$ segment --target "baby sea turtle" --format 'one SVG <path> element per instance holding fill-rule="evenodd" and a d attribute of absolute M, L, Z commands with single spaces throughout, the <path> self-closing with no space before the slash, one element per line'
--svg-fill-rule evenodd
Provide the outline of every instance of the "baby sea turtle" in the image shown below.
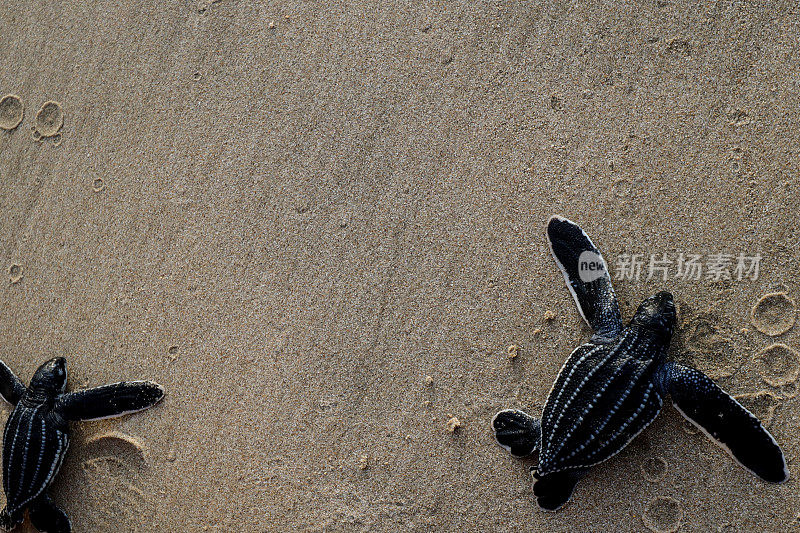
<path fill-rule="evenodd" d="M 66 393 L 66 359 L 59 357 L 47 361 L 38 368 L 27 388 L 5 363 L 0 360 L 0 393 L 5 400 L 15 406 L 6 424 L 3 439 L 3 486 L 6 496 L 6 508 L 0 512 L 0 528 L 8 530 L 22 522 L 27 507 L 32 524 L 40 531 L 50 533 L 67 533 L 71 531 L 70 521 L 64 512 L 54 504 L 45 491 L 60 469 L 69 444 L 69 421 L 102 419 L 119 416 L 151 407 L 163 398 L 164 392 L 160 385 L 149 381 L 122 382 Z"/>
<path fill-rule="evenodd" d="M 781 449 L 759 420 L 700 371 L 666 360 L 667 352 L 676 319 L 676 310 L 671 293 L 661 292 L 648 298 L 641 304 L 629 324 L 624 327 L 605 261 L 585 232 L 577 224 L 556 215 L 548 221 L 547 233 L 551 251 L 583 318 L 595 332 L 591 339 L 573 351 L 561 369 L 547 398 L 541 420 L 518 410 L 509 409 L 498 412 L 491 423 L 497 442 L 516 457 L 527 456 L 538 450 L 539 460 L 534 472 L 533 491 L 541 510 L 556 511 L 569 500 L 577 483 L 591 467 L 614 456 L 651 423 L 661 409 L 664 397 L 668 395 L 679 412 L 731 455 L 739 464 L 765 481 L 779 483 L 788 480 L 789 472 Z"/>

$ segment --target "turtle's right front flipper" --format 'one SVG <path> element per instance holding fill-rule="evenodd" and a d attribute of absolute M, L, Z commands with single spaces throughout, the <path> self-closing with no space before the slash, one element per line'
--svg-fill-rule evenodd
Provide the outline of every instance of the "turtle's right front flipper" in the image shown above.
<path fill-rule="evenodd" d="M 655 377 L 663 392 L 669 392 L 674 404 L 681 414 L 698 427 L 724 449 L 730 453 L 737 462 L 765 481 L 779 483 L 786 481 L 790 476 L 783 453 L 773 437 L 762 425 L 756 417 L 719 387 L 708 377 L 698 370 L 674 363 L 665 363 Z"/>
<path fill-rule="evenodd" d="M 584 231 L 575 223 L 559 216 L 552 216 L 548 222 L 547 233 L 551 251 L 583 318 L 594 331 L 597 339 L 611 339 L 616 337 L 622 329 L 621 316 L 606 263 L 599 250 L 592 242 Z"/>
<path fill-rule="evenodd" d="M 91 420 L 121 416 L 151 407 L 160 401 L 164 396 L 164 389 L 156 383 L 149 381 L 132 381 L 116 383 L 94 388 L 81 390 L 63 394 L 59 396 L 54 407 L 55 411 L 68 420 Z"/>
<path fill-rule="evenodd" d="M 538 448 L 541 435 L 541 424 L 539 420 L 519 410 L 507 409 L 497 413 L 490 423 L 498 444 L 507 450 L 515 457 L 524 457 L 532 454 Z"/>
<path fill-rule="evenodd" d="M 0 361 L 0 393 L 5 401 L 15 406 L 25 392 L 26 388 L 19 378 L 11 370 L 3 361 Z"/>

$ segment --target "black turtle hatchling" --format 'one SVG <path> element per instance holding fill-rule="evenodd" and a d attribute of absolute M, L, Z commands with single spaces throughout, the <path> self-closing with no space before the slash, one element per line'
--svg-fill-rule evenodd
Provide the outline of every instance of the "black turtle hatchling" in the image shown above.
<path fill-rule="evenodd" d="M 595 332 L 590 341 L 575 349 L 562 367 L 547 398 L 541 420 L 514 409 L 500 411 L 490 423 L 498 443 L 519 458 L 539 451 L 539 461 L 534 473 L 533 491 L 539 507 L 545 510 L 557 510 L 569 500 L 577 483 L 591 467 L 614 456 L 651 423 L 661 409 L 667 395 L 681 414 L 729 453 L 738 463 L 765 481 L 779 483 L 788 480 L 789 472 L 781 449 L 759 420 L 700 371 L 667 360 L 667 352 L 676 319 L 676 310 L 671 293 L 661 292 L 642 302 L 627 327 L 623 324 L 605 261 L 585 232 L 577 224 L 556 215 L 547 224 L 547 235 L 552 253 L 582 316 Z"/>
<path fill-rule="evenodd" d="M 22 522 L 27 507 L 32 524 L 40 531 L 50 533 L 69 533 L 71 529 L 70 521 L 64 512 L 53 503 L 46 491 L 61 467 L 69 444 L 69 422 L 115 417 L 149 408 L 164 397 L 163 387 L 153 382 L 142 381 L 121 382 L 73 392 L 65 392 L 67 377 L 65 358 L 59 357 L 47 361 L 38 368 L 27 388 L 5 363 L 0 360 L 0 395 L 14 407 L 6 423 L 3 439 L 3 486 L 6 497 L 6 508 L 0 512 L 0 528 L 8 530 Z"/>

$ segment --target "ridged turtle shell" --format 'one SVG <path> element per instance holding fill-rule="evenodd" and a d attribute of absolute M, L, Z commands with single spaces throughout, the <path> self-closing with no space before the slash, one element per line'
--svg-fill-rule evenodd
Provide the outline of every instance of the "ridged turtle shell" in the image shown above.
<path fill-rule="evenodd" d="M 664 348 L 652 340 L 645 330 L 627 327 L 615 342 L 603 344 L 587 343 L 577 348 L 570 356 L 562 368 L 547 399 L 543 412 L 541 445 L 539 459 L 539 474 L 546 474 L 564 470 L 587 467 L 606 460 L 619 452 L 654 419 L 661 409 L 663 401 L 651 379 L 663 356 Z"/>
<path fill-rule="evenodd" d="M 10 416 L 5 429 L 3 456 L 3 484 L 7 499 L 8 514 L 14 515 L 44 491 L 59 471 L 69 444 L 68 434 L 58 428 L 58 424 L 49 418 L 50 411 L 47 405 L 29 406 L 20 400 Z"/>

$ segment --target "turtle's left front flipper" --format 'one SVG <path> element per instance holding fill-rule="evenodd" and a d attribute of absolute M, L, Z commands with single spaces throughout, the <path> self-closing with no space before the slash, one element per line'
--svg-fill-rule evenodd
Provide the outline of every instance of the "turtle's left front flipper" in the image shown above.
<path fill-rule="evenodd" d="M 775 440 L 755 416 L 719 387 L 709 378 L 698 370 L 674 363 L 665 363 L 659 371 L 656 378 L 663 391 L 669 393 L 674 404 L 681 414 L 698 427 L 724 449 L 731 454 L 736 461 L 762 479 L 769 482 L 778 483 L 786 481 L 790 476 L 783 453 Z"/>
<path fill-rule="evenodd" d="M 77 391 L 60 395 L 56 401 L 55 410 L 68 420 L 89 420 L 115 417 L 149 408 L 159 402 L 164 396 L 164 389 L 156 383 L 149 381 L 132 381 L 111 384 L 95 388 Z"/>
<path fill-rule="evenodd" d="M 7 365 L 2 361 L 0 361 L 0 395 L 2 395 L 3 399 L 12 405 L 16 405 L 19 400 L 26 391 L 26 387 Z"/>
<path fill-rule="evenodd" d="M 551 251 L 556 262 L 563 275 L 580 313 L 589 326 L 595 331 L 595 339 L 604 341 L 617 337 L 622 329 L 622 325 L 618 302 L 615 295 L 606 263 L 599 250 L 584 231 L 576 223 L 559 216 L 552 216 L 547 225 L 547 236 Z"/>

